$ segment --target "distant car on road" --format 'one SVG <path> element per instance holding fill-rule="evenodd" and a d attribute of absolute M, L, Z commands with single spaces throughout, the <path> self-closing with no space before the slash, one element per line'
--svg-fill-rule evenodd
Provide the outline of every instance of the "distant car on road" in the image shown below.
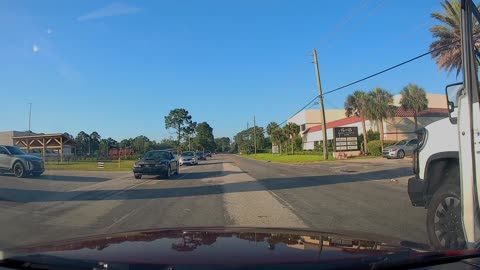
<path fill-rule="evenodd" d="M 205 160 L 207 159 L 204 152 L 200 151 L 196 153 L 196 155 L 199 161 L 200 160 Z"/>
<path fill-rule="evenodd" d="M 179 162 L 176 158 L 170 151 L 158 150 L 155 150 L 145 153 L 144 157 L 136 162 L 135 163 L 133 169 L 134 177 L 137 179 L 141 179 L 143 175 L 155 175 L 162 176 L 166 178 L 170 178 L 172 174 L 179 174 Z"/>
<path fill-rule="evenodd" d="M 402 140 L 391 146 L 385 147 L 383 151 L 382 156 L 389 159 L 390 158 L 397 158 L 402 159 L 406 156 L 410 156 L 413 155 L 414 151 L 418 146 L 418 140 L 416 139 L 412 139 L 410 140 Z"/>
<path fill-rule="evenodd" d="M 212 156 L 212 152 L 210 151 L 205 151 L 205 156 L 207 157 L 211 157 Z"/>
<path fill-rule="evenodd" d="M 179 165 L 181 166 L 185 164 L 188 165 L 196 165 L 198 164 L 198 160 L 194 151 L 184 151 L 186 152 L 182 152 L 182 153 L 179 160 Z"/>
<path fill-rule="evenodd" d="M 29 175 L 36 176 L 40 176 L 45 170 L 44 166 L 44 162 L 42 158 L 26 154 L 21 150 L 19 148 L 14 146 L 0 145 L 0 172 L 14 172 L 15 176 L 20 178 L 25 177 Z"/>

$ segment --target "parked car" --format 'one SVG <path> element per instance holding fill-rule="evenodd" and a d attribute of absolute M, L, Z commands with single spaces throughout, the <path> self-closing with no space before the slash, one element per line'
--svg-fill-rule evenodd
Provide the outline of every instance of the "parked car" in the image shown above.
<path fill-rule="evenodd" d="M 182 152 L 182 153 L 179 160 L 179 165 L 181 166 L 185 164 L 188 165 L 196 165 L 198 164 L 198 160 L 194 151 L 184 151 L 186 152 Z"/>
<path fill-rule="evenodd" d="M 204 152 L 200 151 L 196 153 L 197 159 L 200 160 L 205 160 L 207 159 Z"/>
<path fill-rule="evenodd" d="M 139 161 L 135 162 L 133 169 L 134 177 L 137 179 L 141 179 L 143 175 L 155 175 L 162 176 L 166 178 L 170 178 L 172 174 L 179 174 L 179 162 L 173 153 L 169 151 L 159 150 L 148 151 Z"/>
<path fill-rule="evenodd" d="M 25 154 L 24 152 L 17 147 L 14 146 L 0 145 L 0 172 L 13 172 L 15 176 L 20 178 L 25 177 L 29 175 L 36 176 L 40 176 L 45 170 L 44 166 L 44 162 L 42 158 L 35 156 Z"/>
<path fill-rule="evenodd" d="M 388 159 L 391 158 L 397 158 L 402 159 L 406 156 L 410 156 L 413 155 L 414 151 L 418 146 L 418 140 L 416 139 L 412 139 L 410 140 L 402 140 L 393 145 L 384 148 L 382 155 L 384 157 Z"/>
<path fill-rule="evenodd" d="M 210 151 L 205 151 L 205 156 L 208 157 L 212 157 L 212 152 Z"/>

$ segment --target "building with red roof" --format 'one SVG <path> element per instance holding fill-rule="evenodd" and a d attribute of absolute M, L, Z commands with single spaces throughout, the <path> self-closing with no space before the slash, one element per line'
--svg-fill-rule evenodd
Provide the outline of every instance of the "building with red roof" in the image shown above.
<path fill-rule="evenodd" d="M 414 125 L 414 112 L 405 110 L 399 106 L 400 95 L 394 95 L 394 104 L 397 108 L 394 117 L 384 121 L 384 140 L 399 140 L 416 137 Z M 306 150 L 314 150 L 315 146 L 322 143 L 323 139 L 322 128 L 322 124 L 311 124 L 321 122 L 317 119 L 312 119 L 312 115 L 316 115 L 317 118 L 320 118 L 320 110 L 313 111 L 315 110 L 308 110 L 308 112 L 298 114 L 289 119 L 288 122 L 293 122 L 299 125 L 301 128 L 300 134 L 303 139 L 303 148 Z M 441 94 L 426 94 L 429 101 L 429 105 L 427 109 L 421 112 L 417 113 L 418 126 L 423 127 L 448 116 L 447 104 L 445 95 Z M 327 122 L 326 126 L 327 132 L 327 138 L 330 142 L 333 138 L 333 128 L 338 127 L 357 127 L 359 135 L 363 134 L 361 119 L 357 116 L 347 117 L 339 117 L 338 109 L 336 110 L 333 119 L 326 116 Z M 377 121 L 372 121 L 366 120 L 366 130 L 372 130 L 378 133 L 379 127 Z"/>

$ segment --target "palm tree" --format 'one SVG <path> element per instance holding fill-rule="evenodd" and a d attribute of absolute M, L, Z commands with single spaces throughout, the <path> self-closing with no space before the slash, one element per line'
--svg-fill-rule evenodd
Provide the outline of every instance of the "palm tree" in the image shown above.
<path fill-rule="evenodd" d="M 435 25 L 430 28 L 432 35 L 436 40 L 430 44 L 430 50 L 438 50 L 431 53 L 433 59 L 436 59 L 436 63 L 440 70 L 445 70 L 449 74 L 456 69 L 456 76 L 458 77 L 462 66 L 460 38 L 461 34 L 460 30 L 461 26 L 461 6 L 459 0 L 446 0 L 442 3 L 443 9 L 443 13 L 435 12 L 431 13 L 431 17 L 439 21 L 442 24 Z M 480 26 L 476 21 L 473 30 L 474 34 L 475 46 L 480 47 L 479 37 L 480 39 Z M 444 49 L 440 49 L 445 46 L 447 47 Z"/>
<path fill-rule="evenodd" d="M 285 134 L 284 130 L 280 128 L 278 128 L 272 131 L 272 133 L 271 138 L 274 143 L 279 146 L 279 152 L 281 155 L 282 151 L 282 143 L 283 143 L 287 140 L 287 136 Z"/>
<path fill-rule="evenodd" d="M 290 122 L 283 128 L 285 129 L 285 133 L 290 141 L 291 142 L 292 152 L 292 156 L 294 153 L 294 141 L 295 137 L 299 134 L 300 130 L 300 127 L 295 123 Z"/>
<path fill-rule="evenodd" d="M 425 90 L 421 87 L 414 84 L 409 84 L 405 86 L 401 92 L 401 97 L 400 104 L 404 110 L 413 110 L 414 116 L 415 128 L 415 132 L 418 128 L 417 113 L 422 111 L 428 108 L 428 101 Z"/>
<path fill-rule="evenodd" d="M 363 135 L 364 141 L 364 152 L 368 154 L 367 139 L 367 134 L 365 120 L 367 117 L 367 109 L 369 102 L 369 96 L 365 92 L 361 90 L 357 90 L 352 94 L 348 96 L 344 104 L 347 118 L 354 115 L 360 117 L 362 122 Z"/>
<path fill-rule="evenodd" d="M 271 121 L 273 122 L 270 122 L 267 126 L 266 131 L 269 136 L 271 136 L 273 131 L 274 130 L 280 127 L 279 126 L 276 122 Z"/>
<path fill-rule="evenodd" d="M 388 90 L 377 87 L 369 93 L 369 105 L 367 111 L 368 118 L 371 120 L 378 120 L 380 134 L 381 146 L 383 152 L 384 138 L 384 129 L 383 124 L 385 120 L 394 116 L 395 110 L 395 106 L 393 106 L 393 96 Z"/>

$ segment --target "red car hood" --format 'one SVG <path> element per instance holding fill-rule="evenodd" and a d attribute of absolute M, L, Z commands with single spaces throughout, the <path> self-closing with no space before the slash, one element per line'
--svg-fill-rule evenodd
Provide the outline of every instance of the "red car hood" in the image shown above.
<path fill-rule="evenodd" d="M 366 238 L 361 238 L 351 235 L 302 230 L 255 228 L 183 228 L 179 229 L 170 229 L 135 231 L 88 237 L 64 241 L 22 247 L 4 251 L 5 257 L 26 256 L 33 257 L 43 256 L 75 260 L 115 263 L 176 265 L 181 264 L 246 264 L 279 263 L 312 263 L 326 261 L 355 260 L 393 254 L 414 254 L 419 252 L 394 241 L 373 241 Z"/>

